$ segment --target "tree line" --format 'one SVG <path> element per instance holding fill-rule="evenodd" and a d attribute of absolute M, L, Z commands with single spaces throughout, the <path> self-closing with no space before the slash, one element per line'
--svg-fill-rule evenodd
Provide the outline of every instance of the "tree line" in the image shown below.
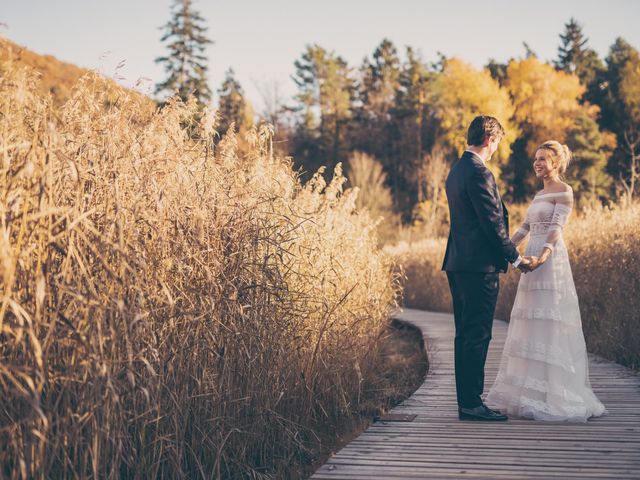
<path fill-rule="evenodd" d="M 441 56 L 434 61 L 427 61 L 410 45 L 401 50 L 389 39 L 385 39 L 357 66 L 351 65 L 337 53 L 318 45 L 308 45 L 297 60 L 291 77 L 298 89 L 294 99 L 285 102 L 278 93 L 277 85 L 265 86 L 262 92 L 266 108 L 256 116 L 231 68 L 218 91 L 219 131 L 223 133 L 232 126 L 237 132 L 244 132 L 257 122 L 269 122 L 275 126 L 275 144 L 281 154 L 291 155 L 303 178 L 308 178 L 323 165 L 330 171 L 342 161 L 350 171 L 350 160 L 363 168 L 362 155 L 372 158 L 370 165 L 381 164 L 385 186 L 391 190 L 395 210 L 407 221 L 415 219 L 417 212 L 435 208 L 442 202 L 442 183 L 450 165 L 464 149 L 465 129 L 474 116 L 481 113 L 497 116 L 508 132 L 490 166 L 496 175 L 507 198 L 510 202 L 526 202 L 538 187 L 530 166 L 535 147 L 551 137 L 569 145 L 575 157 L 566 176 L 581 205 L 631 199 L 638 194 L 640 142 L 640 56 L 637 49 L 622 38 L 616 38 L 604 60 L 591 48 L 580 24 L 572 18 L 559 36 L 558 57 L 551 62 L 542 61 L 526 44 L 523 56 L 502 63 L 492 59 L 481 69 L 460 59 Z M 170 54 L 157 60 L 167 66 L 168 80 L 158 85 L 157 94 L 175 92 L 185 99 L 190 93 L 204 103 L 212 98 L 206 79 L 206 58 L 199 49 L 210 42 L 205 35 L 204 20 L 194 11 L 190 0 L 177 0 L 176 11 L 163 39 L 189 37 L 169 44 Z M 191 71 L 191 83 L 181 90 L 179 76 Z"/>

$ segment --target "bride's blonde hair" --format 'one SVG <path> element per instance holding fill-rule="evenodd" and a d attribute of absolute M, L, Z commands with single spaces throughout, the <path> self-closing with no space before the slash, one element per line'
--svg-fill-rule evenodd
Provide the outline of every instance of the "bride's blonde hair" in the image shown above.
<path fill-rule="evenodd" d="M 566 145 L 554 140 L 543 142 L 537 149 L 544 149 L 551 152 L 551 160 L 552 164 L 557 171 L 559 176 L 563 176 L 566 171 L 569 164 L 573 157 L 571 150 Z"/>

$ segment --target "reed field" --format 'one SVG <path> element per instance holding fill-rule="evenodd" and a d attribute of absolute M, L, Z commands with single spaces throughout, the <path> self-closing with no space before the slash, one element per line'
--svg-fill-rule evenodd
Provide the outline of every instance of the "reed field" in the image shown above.
<path fill-rule="evenodd" d="M 238 150 L 239 139 L 231 133 L 212 143 L 217 118 L 207 111 L 196 124 L 191 121 L 197 110 L 195 103 L 174 102 L 157 111 L 152 103 L 95 75 L 84 76 L 63 106 L 53 106 L 50 97 L 39 93 L 36 73 L 9 60 L 0 65 L 1 186 L 0 269 L 2 296 L 0 319 L 0 477 L 13 479 L 88 478 L 286 478 L 289 466 L 308 460 L 320 432 L 358 410 L 365 385 L 377 382 L 372 361 L 400 291 L 399 274 L 389 255 L 378 249 L 374 223 L 365 213 L 355 213 L 356 189 L 343 190 L 344 179 L 338 166 L 329 183 L 319 174 L 303 186 L 288 160 L 272 155 L 270 127 L 253 129 Z"/>
<path fill-rule="evenodd" d="M 564 234 L 580 304 L 582 323 L 588 350 L 635 369 L 640 368 L 640 266 L 640 203 L 573 212 L 564 230 Z M 452 312 L 451 298 L 445 272 L 440 271 L 446 245 L 446 238 L 418 240 L 412 243 L 404 242 L 384 248 L 404 270 L 405 279 L 404 306 L 444 312 Z M 508 321 L 514 300 L 520 273 L 510 269 L 509 273 L 501 275 L 500 292 L 495 317 Z M 524 208 L 509 209 L 516 211 L 516 219 L 511 230 L 515 231 L 519 227 L 518 219 L 523 217 Z M 524 251 L 524 243 L 519 250 Z"/>

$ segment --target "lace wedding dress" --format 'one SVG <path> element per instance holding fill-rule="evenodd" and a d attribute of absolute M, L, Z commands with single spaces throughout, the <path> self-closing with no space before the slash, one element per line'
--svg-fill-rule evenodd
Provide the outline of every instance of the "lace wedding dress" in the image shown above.
<path fill-rule="evenodd" d="M 567 250 L 562 235 L 562 228 L 569 216 L 573 205 L 573 196 L 571 191 L 537 195 L 527 210 L 525 221 L 511 239 L 517 245 L 530 235 L 525 255 L 540 256 L 545 245 L 553 250 L 545 263 L 532 272 L 521 275 L 511 316 L 498 375 L 486 398 L 486 403 L 510 415 L 540 420 L 585 422 L 589 417 L 605 414 L 605 408 L 592 391 L 588 375 L 588 362 L 578 302 Z"/>

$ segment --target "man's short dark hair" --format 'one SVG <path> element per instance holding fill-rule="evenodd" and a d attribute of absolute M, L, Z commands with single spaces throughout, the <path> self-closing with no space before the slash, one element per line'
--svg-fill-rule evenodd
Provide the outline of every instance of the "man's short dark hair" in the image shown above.
<path fill-rule="evenodd" d="M 498 120 L 494 117 L 485 115 L 481 115 L 474 118 L 474 119 L 469 126 L 467 134 L 467 144 L 471 146 L 481 146 L 487 137 L 500 140 L 504 136 L 505 132 Z"/>

